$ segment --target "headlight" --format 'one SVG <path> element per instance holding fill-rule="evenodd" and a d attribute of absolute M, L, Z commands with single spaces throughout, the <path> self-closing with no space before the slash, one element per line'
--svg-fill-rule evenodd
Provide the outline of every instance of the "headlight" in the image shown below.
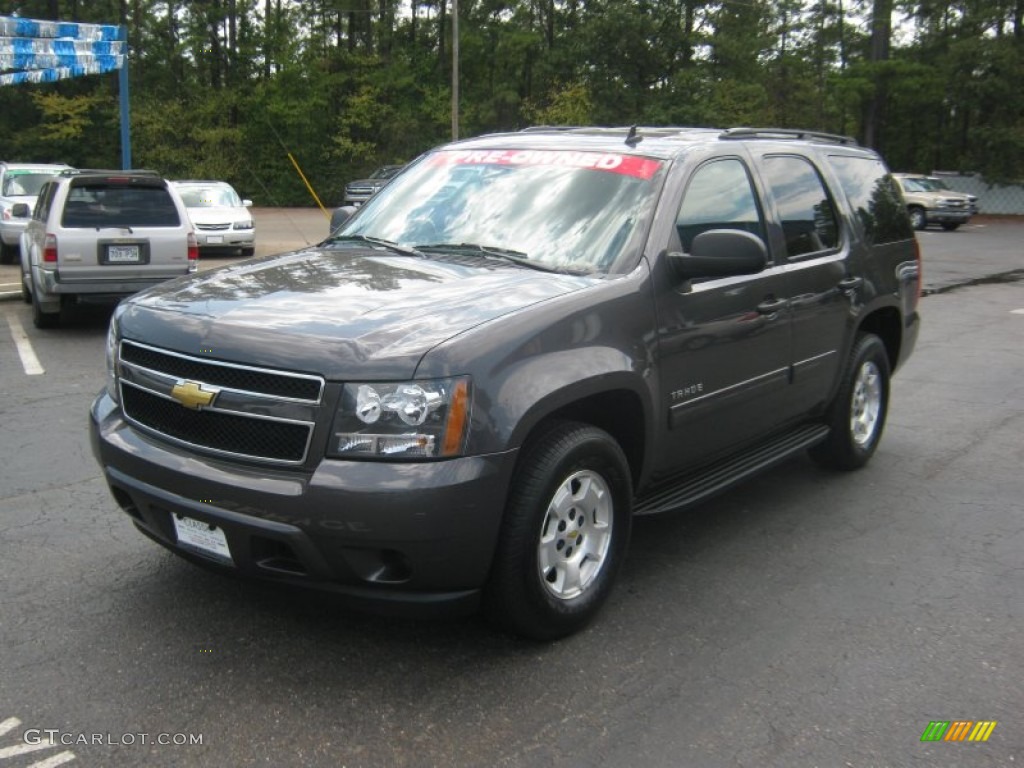
<path fill-rule="evenodd" d="M 419 458 L 450 457 L 460 455 L 464 449 L 471 407 L 471 390 L 469 376 L 448 379 L 389 383 L 355 383 L 345 385 L 334 423 L 328 455 L 347 458 Z"/>
<path fill-rule="evenodd" d="M 118 347 L 119 341 L 118 336 L 117 311 L 111 316 L 106 342 L 106 392 L 114 402 L 119 403 L 118 381 L 117 380 L 119 372 Z"/>
<path fill-rule="evenodd" d="M 233 229 L 238 230 L 253 229 L 253 223 L 250 219 L 249 221 L 238 221 L 233 224 Z"/>

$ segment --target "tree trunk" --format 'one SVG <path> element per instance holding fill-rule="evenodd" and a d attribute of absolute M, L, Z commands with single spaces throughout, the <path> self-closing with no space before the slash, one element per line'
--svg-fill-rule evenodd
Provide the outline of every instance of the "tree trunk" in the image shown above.
<path fill-rule="evenodd" d="M 865 145 L 880 151 L 882 143 L 881 127 L 884 117 L 887 94 L 887 75 L 881 66 L 874 66 L 874 91 L 864 106 L 862 126 L 863 140 Z M 892 0 L 874 0 L 871 24 L 871 40 L 869 61 L 873 64 L 882 66 L 889 58 L 891 31 Z"/>

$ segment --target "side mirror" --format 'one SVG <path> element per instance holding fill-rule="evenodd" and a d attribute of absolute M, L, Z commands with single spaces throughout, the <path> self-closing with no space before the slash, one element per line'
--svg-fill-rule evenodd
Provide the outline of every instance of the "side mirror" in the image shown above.
<path fill-rule="evenodd" d="M 11 215 L 15 218 L 28 218 L 31 214 L 31 210 L 28 204 L 24 203 L 17 203 L 11 207 Z"/>
<path fill-rule="evenodd" d="M 676 276 L 683 280 L 755 274 L 764 270 L 768 262 L 767 248 L 761 238 L 742 230 L 716 229 L 701 233 L 694 238 L 689 253 L 670 252 L 667 256 Z"/>
<path fill-rule="evenodd" d="M 329 234 L 332 234 L 345 224 L 358 209 L 354 206 L 343 206 L 334 210 L 331 216 Z"/>

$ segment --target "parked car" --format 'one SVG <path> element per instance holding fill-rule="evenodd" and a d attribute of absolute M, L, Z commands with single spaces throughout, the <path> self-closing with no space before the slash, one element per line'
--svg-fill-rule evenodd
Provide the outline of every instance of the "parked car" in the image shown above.
<path fill-rule="evenodd" d="M 431 611 L 482 607 L 498 626 L 537 639 L 557 638 L 582 628 L 605 603 L 627 550 L 633 516 L 690 507 L 807 449 L 824 466 L 850 471 L 865 466 L 878 448 L 888 411 L 890 375 L 909 357 L 917 339 L 920 253 L 901 198 L 880 156 L 847 138 L 790 129 L 579 128 L 489 135 L 444 146 L 425 154 L 357 211 L 324 243 L 238 268 L 232 265 L 151 289 L 122 303 L 110 320 L 107 385 L 91 406 L 92 447 L 117 503 L 144 534 L 183 557 L 213 568 L 339 593 L 359 605 Z"/>
<path fill-rule="evenodd" d="M 77 301 L 113 301 L 169 279 L 197 271 L 198 246 L 183 201 L 168 182 L 153 172 L 141 171 L 65 170 L 43 184 L 34 210 L 30 212 L 26 203 L 14 206 L 14 215 L 28 222 L 21 237 L 22 298 L 33 306 L 33 321 L 39 329 L 59 325 L 62 308 Z"/>
<path fill-rule="evenodd" d="M 367 178 L 349 182 L 345 187 L 342 205 L 360 206 L 390 182 L 405 166 L 399 165 L 385 165 L 372 172 Z"/>
<path fill-rule="evenodd" d="M 935 192 L 952 192 L 965 195 L 968 199 L 971 215 L 975 215 L 979 212 L 977 196 L 972 194 L 958 191 L 951 188 L 944 179 L 934 176 L 923 177 L 923 183 Z"/>
<path fill-rule="evenodd" d="M 13 207 L 20 203 L 26 204 L 30 209 L 35 205 L 39 190 L 44 182 L 63 170 L 70 167 L 65 164 L 44 164 L 0 162 L 0 263 L 13 263 L 17 261 L 21 236 L 26 224 L 26 219 L 13 216 Z"/>
<path fill-rule="evenodd" d="M 171 183 L 183 199 L 194 227 L 197 241 L 201 251 L 238 250 L 244 258 L 255 254 L 255 225 L 249 208 L 254 204 L 248 199 L 242 199 L 231 185 L 223 181 L 177 180 Z"/>
<path fill-rule="evenodd" d="M 899 173 L 893 175 L 901 189 L 913 227 L 917 230 L 924 230 L 930 224 L 940 224 L 944 230 L 952 231 L 969 221 L 976 206 L 976 201 L 972 202 L 968 195 L 943 188 L 938 184 L 936 179 L 922 175 Z"/>

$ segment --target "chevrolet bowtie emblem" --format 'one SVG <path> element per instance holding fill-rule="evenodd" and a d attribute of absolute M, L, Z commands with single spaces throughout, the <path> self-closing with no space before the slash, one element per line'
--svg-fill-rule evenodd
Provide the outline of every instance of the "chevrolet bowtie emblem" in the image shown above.
<path fill-rule="evenodd" d="M 219 393 L 219 389 L 204 390 L 199 382 L 188 380 L 175 383 L 170 392 L 171 396 L 185 407 L 195 410 L 199 410 L 212 404 Z"/>

